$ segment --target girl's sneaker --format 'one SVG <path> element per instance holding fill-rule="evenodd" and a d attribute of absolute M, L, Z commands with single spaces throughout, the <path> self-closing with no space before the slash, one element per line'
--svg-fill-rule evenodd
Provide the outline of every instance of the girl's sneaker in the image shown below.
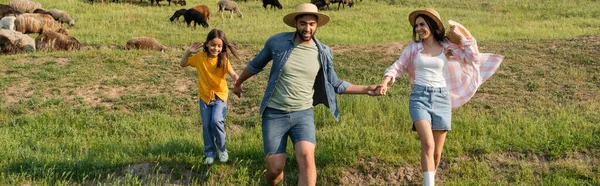
<path fill-rule="evenodd" d="M 228 161 L 228 157 L 229 157 L 227 152 L 222 152 L 220 153 L 219 154 L 219 158 L 220 162 L 224 163 Z"/>
<path fill-rule="evenodd" d="M 204 164 L 210 165 L 213 164 L 214 160 L 214 157 L 206 157 L 205 162 L 204 160 Z"/>

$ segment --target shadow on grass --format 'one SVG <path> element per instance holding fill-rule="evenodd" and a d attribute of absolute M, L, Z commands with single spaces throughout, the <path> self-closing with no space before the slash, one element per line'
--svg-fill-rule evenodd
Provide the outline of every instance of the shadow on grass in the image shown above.
<path fill-rule="evenodd" d="M 72 184 L 84 184 L 127 183 L 148 185 L 184 184 L 182 185 L 195 184 L 265 185 L 262 177 L 264 170 L 264 160 L 262 149 L 254 148 L 247 148 L 229 152 L 230 158 L 227 163 L 220 163 L 217 159 L 213 165 L 204 165 L 202 145 L 189 140 L 175 139 L 163 143 L 151 144 L 140 152 L 140 158 L 133 158 L 134 162 L 122 162 L 128 160 L 108 159 L 91 152 L 83 158 L 78 160 L 53 161 L 35 157 L 27 157 L 10 163 L 0 170 L 4 178 L 18 178 L 22 180 L 30 180 L 32 184 L 43 183 L 51 185 Z M 125 158 L 127 153 L 134 157 L 136 152 L 121 152 Z M 292 170 L 285 170 L 297 172 L 297 167 Z M 127 150 L 136 148 L 123 148 Z"/>

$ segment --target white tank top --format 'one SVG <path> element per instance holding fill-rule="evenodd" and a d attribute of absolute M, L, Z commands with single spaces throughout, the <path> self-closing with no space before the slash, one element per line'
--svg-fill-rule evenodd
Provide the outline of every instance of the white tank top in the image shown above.
<path fill-rule="evenodd" d="M 442 47 L 442 53 L 437 56 L 427 56 L 423 55 L 420 51 L 415 60 L 415 84 L 426 86 L 439 87 L 446 87 L 446 82 L 443 75 L 443 70 L 445 67 L 448 60 L 445 55 Z"/>

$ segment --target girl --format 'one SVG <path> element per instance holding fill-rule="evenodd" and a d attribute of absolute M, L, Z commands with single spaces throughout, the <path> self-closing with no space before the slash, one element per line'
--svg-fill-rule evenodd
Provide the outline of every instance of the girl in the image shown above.
<path fill-rule="evenodd" d="M 195 67 L 198 73 L 198 94 L 200 98 L 200 112 L 202 120 L 202 132 L 204 144 L 205 164 L 212 164 L 219 148 L 219 162 L 227 162 L 228 158 L 228 154 L 225 145 L 225 133 L 224 122 L 226 114 L 228 91 L 227 81 L 225 79 L 225 74 L 229 74 L 234 83 L 238 78 L 238 74 L 232 69 L 227 53 L 228 49 L 238 60 L 239 58 L 234 47 L 231 46 L 227 40 L 223 31 L 214 29 L 208 33 L 206 40 L 203 44 L 198 43 L 194 43 L 187 49 L 180 62 L 181 67 L 191 66 Z M 198 52 L 201 46 L 203 48 L 203 52 Z M 191 57 L 189 57 L 191 53 L 196 53 Z"/>
<path fill-rule="evenodd" d="M 404 73 L 407 72 L 412 89 L 409 99 L 409 109 L 413 124 L 412 129 L 418 133 L 421 144 L 421 166 L 424 173 L 423 185 L 434 185 L 434 176 L 440 161 L 447 131 L 451 130 L 451 110 L 465 104 L 474 94 L 479 86 L 495 72 L 503 59 L 501 55 L 479 53 L 476 41 L 466 29 L 459 25 L 452 25 L 449 32 L 461 42 L 456 44 L 448 41 L 444 35 L 444 28 L 439 15 L 434 9 L 427 9 L 414 11 L 409 14 L 409 20 L 413 28 L 413 40 L 404 50 L 399 59 L 386 70 L 379 94 L 385 94 L 388 84 L 391 84 Z"/>

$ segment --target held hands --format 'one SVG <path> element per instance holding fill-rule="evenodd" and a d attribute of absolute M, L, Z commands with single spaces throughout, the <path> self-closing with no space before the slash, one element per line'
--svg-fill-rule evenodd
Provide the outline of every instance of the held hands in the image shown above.
<path fill-rule="evenodd" d="M 192 53 L 195 53 L 199 51 L 199 50 L 202 46 L 202 44 L 200 43 L 194 42 L 187 50 Z"/>
<path fill-rule="evenodd" d="M 243 88 L 241 84 L 239 86 L 236 82 L 234 85 L 233 92 L 238 98 L 241 98 L 243 90 Z"/>
<path fill-rule="evenodd" d="M 371 85 L 367 87 L 367 91 L 368 90 L 367 94 L 371 96 L 380 96 L 385 95 L 386 90 L 387 92 L 387 87 L 386 85 L 378 84 L 376 85 Z"/>

